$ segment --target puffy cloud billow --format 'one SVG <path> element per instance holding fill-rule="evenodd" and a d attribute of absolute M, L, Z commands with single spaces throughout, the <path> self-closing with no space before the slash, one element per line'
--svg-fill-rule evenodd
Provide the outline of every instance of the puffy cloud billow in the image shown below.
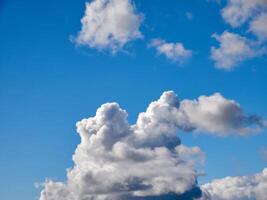
<path fill-rule="evenodd" d="M 73 156 L 74 166 L 67 170 L 67 182 L 58 182 L 47 180 L 41 193 L 40 200 L 120 200 L 163 199 L 190 200 L 207 197 L 208 189 L 204 186 L 206 192 L 202 192 L 197 183 L 198 173 L 195 165 L 204 162 L 205 155 L 199 147 L 190 147 L 183 145 L 177 135 L 177 131 L 199 131 L 219 135 L 235 134 L 242 135 L 257 131 L 263 126 L 263 121 L 260 117 L 246 115 L 240 106 L 235 101 L 226 99 L 218 93 L 210 96 L 202 96 L 195 100 L 180 100 L 174 92 L 170 91 L 163 93 L 159 100 L 152 102 L 148 107 L 146 111 L 139 114 L 136 124 L 130 125 L 127 119 L 127 113 L 116 103 L 105 103 L 97 111 L 95 116 L 77 122 L 77 131 L 81 138 L 81 142 L 77 147 Z"/>
<path fill-rule="evenodd" d="M 248 29 L 258 37 L 261 42 L 262 40 L 262 42 L 267 40 L 267 11 L 264 13 L 262 13 L 256 17 L 253 21 L 251 21 L 250 25 L 250 29 Z M 266 4 L 267 6 L 267 3 Z"/>
<path fill-rule="evenodd" d="M 267 194 L 267 167 L 261 172 L 253 175 L 247 176 L 230 177 L 226 177 L 222 179 L 218 179 L 206 184 L 202 186 L 202 192 L 203 194 L 201 200 L 266 200 Z"/>
<path fill-rule="evenodd" d="M 222 69 L 229 70 L 233 69 L 241 63 L 245 61 L 253 58 L 262 56 L 266 54 L 267 27 L 266 23 L 267 17 L 267 0 L 226 0 L 226 5 L 221 11 L 222 19 L 233 28 L 237 30 L 243 26 L 247 29 L 245 36 L 238 35 L 240 34 L 230 32 L 226 30 L 220 35 L 216 34 L 211 35 L 219 42 L 219 47 L 211 47 L 211 57 L 215 62 L 215 66 Z M 255 34 L 256 38 L 251 36 L 249 33 Z"/>
<path fill-rule="evenodd" d="M 211 36 L 216 39 L 219 43 L 219 47 L 211 47 L 211 58 L 215 61 L 215 65 L 218 69 L 219 68 L 227 70 L 230 70 L 234 68 L 239 64 L 244 61 L 261 55 L 265 53 L 263 49 L 255 44 L 255 42 L 246 38 L 247 37 L 240 36 L 239 34 L 228 32 L 230 31 L 224 31 L 221 35 L 215 34 Z"/>
<path fill-rule="evenodd" d="M 226 7 L 221 10 L 221 13 L 224 20 L 232 26 L 234 27 L 238 27 L 245 23 L 248 20 L 255 17 L 258 13 L 265 12 L 267 8 L 267 1 L 265 0 L 227 0 L 227 4 Z"/>
<path fill-rule="evenodd" d="M 131 0 L 94 0 L 91 2 L 86 4 L 86 9 L 85 14 L 81 21 L 82 27 L 76 39 L 76 43 L 80 45 L 84 45 L 101 50 L 108 49 L 115 53 L 124 47 L 126 43 L 135 39 L 142 38 L 142 34 L 139 29 L 143 18 L 142 14 L 138 14 Z"/>

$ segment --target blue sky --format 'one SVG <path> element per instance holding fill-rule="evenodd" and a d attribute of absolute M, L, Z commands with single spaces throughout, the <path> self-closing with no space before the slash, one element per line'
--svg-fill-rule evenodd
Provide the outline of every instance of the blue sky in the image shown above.
<path fill-rule="evenodd" d="M 220 11 L 226 3 L 218 4 L 214 2 L 204 1 L 169 0 L 168 2 L 159 0 L 149 1 L 134 0 L 136 10 L 145 16 L 140 28 L 143 38 L 131 41 L 123 47 L 124 51 L 120 51 L 114 54 L 108 50 L 100 50 L 75 44 L 70 38 L 76 37 L 81 27 L 81 22 L 85 9 L 85 0 L 68 1 L 36 0 L 14 1 L 2 0 L 0 4 L 0 114 L 0 198 L 7 200 L 24 200 L 37 199 L 40 191 L 34 187 L 34 182 L 43 182 L 47 177 L 62 180 L 66 179 L 66 169 L 73 165 L 71 157 L 80 140 L 74 124 L 80 119 L 95 115 L 96 109 L 105 102 L 118 102 L 122 108 L 127 110 L 130 122 L 135 123 L 138 114 L 146 109 L 150 102 L 157 99 L 165 90 L 173 90 L 182 99 L 194 99 L 201 95 L 211 95 L 215 92 L 219 92 L 229 99 L 233 99 L 240 104 L 246 113 L 267 117 L 266 103 L 267 99 L 267 72 L 266 68 L 267 60 L 265 54 L 240 62 L 232 71 L 216 68 L 210 54 L 211 46 L 218 47 L 218 42 L 210 36 L 214 33 L 220 34 L 226 30 L 245 36 L 249 39 L 256 40 L 254 35 L 247 32 L 248 23 L 235 29 L 223 20 Z M 199 146 L 208 156 L 204 167 L 206 175 L 198 179 L 201 184 L 216 178 L 220 178 L 230 175 L 241 175 L 254 173 L 262 170 L 266 165 L 259 152 L 261 148 L 267 147 L 267 132 L 264 130 L 256 135 L 242 137 L 238 136 L 220 137 L 205 134 L 197 135 L 185 133 L 178 133 L 183 143 L 189 146 Z M 179 42 L 192 51 L 192 56 L 181 65 L 168 59 L 163 55 L 157 55 L 155 48 L 148 48 L 149 41 L 155 38 L 161 38 L 168 42 Z M 186 13 L 192 13 L 192 19 L 188 19 Z"/>

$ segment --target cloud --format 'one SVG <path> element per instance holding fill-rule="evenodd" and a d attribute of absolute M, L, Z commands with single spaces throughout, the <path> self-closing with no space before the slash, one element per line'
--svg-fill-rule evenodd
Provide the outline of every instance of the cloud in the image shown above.
<path fill-rule="evenodd" d="M 192 127 L 198 130 L 203 131 L 209 132 L 210 134 L 223 135 L 236 134 L 243 135 L 255 133 L 261 129 L 261 127 L 265 126 L 264 121 L 259 117 L 255 115 L 246 115 L 241 107 L 238 103 L 233 100 L 225 99 L 220 93 L 216 93 L 210 96 L 201 96 L 196 100 L 184 100 L 181 102 L 180 111 L 184 114 L 186 123 L 186 127 Z"/>
<path fill-rule="evenodd" d="M 265 168 L 262 172 L 249 176 L 230 177 L 226 177 L 222 179 L 218 179 L 204 185 L 201 188 L 203 192 L 203 196 L 200 200 L 265 200 L 267 196 L 267 168 Z"/>
<path fill-rule="evenodd" d="M 186 12 L 185 14 L 187 19 L 190 21 L 192 21 L 194 17 L 193 13 L 189 12 Z"/>
<path fill-rule="evenodd" d="M 248 39 L 237 34 L 226 31 L 225 31 L 220 35 L 216 34 L 216 33 L 211 36 L 216 39 L 219 43 L 219 47 L 211 47 L 211 58 L 215 61 L 215 65 L 218 69 L 219 68 L 227 70 L 230 70 L 234 68 L 239 64 L 244 61 L 249 59 L 263 54 L 263 50 L 259 49 L 260 48 L 255 45 L 255 43 L 249 40 Z"/>
<path fill-rule="evenodd" d="M 95 116 L 77 122 L 77 131 L 81 138 L 81 142 L 77 147 L 73 156 L 74 166 L 67 170 L 67 182 L 58 182 L 47 180 L 41 193 L 40 200 L 99 200 L 160 199 L 175 199 L 192 200 L 201 196 L 201 191 L 197 184 L 198 173 L 195 166 L 204 162 L 206 156 L 199 147 L 190 147 L 183 145 L 177 135 L 177 131 L 205 130 L 217 135 L 232 133 L 239 134 L 245 133 L 243 129 L 248 129 L 250 125 L 261 126 L 260 118 L 256 117 L 246 116 L 238 104 L 232 100 L 227 100 L 218 93 L 211 96 L 202 96 L 195 100 L 180 100 L 173 91 L 163 92 L 161 97 L 149 105 L 146 111 L 139 114 L 136 124 L 129 125 L 126 111 L 120 108 L 117 103 L 105 103 L 97 111 Z"/>
<path fill-rule="evenodd" d="M 185 49 L 184 45 L 181 43 L 168 43 L 163 40 L 159 39 L 152 39 L 148 46 L 151 47 L 155 48 L 158 54 L 166 56 L 166 58 L 172 61 L 177 63 L 182 64 L 188 59 L 192 56 L 192 51 L 190 50 Z"/>
<path fill-rule="evenodd" d="M 263 10 L 267 9 L 267 1 L 265 0 L 228 0 L 227 3 L 226 7 L 224 7 L 221 11 L 221 12 L 223 19 L 233 27 L 238 27 L 245 23 L 248 20 L 252 18 L 256 15 Z"/>
<path fill-rule="evenodd" d="M 262 13 L 255 18 L 255 19 L 251 21 L 250 25 L 250 29 L 249 30 L 257 36 L 261 41 L 265 41 L 267 38 L 267 12 L 263 12 L 265 13 Z"/>
<path fill-rule="evenodd" d="M 120 50 L 130 41 L 143 37 L 139 29 L 143 18 L 142 14 L 138 14 L 131 0 L 95 0 L 89 3 L 86 3 L 86 9 L 85 14 L 81 21 L 82 27 L 80 32 L 75 40 L 77 44 L 82 45 L 88 46 L 99 50 L 108 49 L 115 53 Z"/>
<path fill-rule="evenodd" d="M 238 28 L 245 24 L 245 23 L 249 22 L 249 28 L 247 32 L 250 32 L 257 36 L 257 39 L 248 39 L 248 37 L 244 37 L 237 34 L 226 31 L 224 31 L 221 35 L 215 34 L 211 35 L 220 43 L 218 48 L 214 47 L 211 47 L 211 57 L 215 62 L 215 67 L 227 70 L 231 70 L 244 61 L 255 57 L 260 56 L 266 53 L 266 47 L 263 43 L 267 38 L 267 27 L 266 23 L 267 17 L 267 0 L 226 0 L 227 4 L 221 11 L 221 15 L 225 22 L 229 24 L 234 28 Z"/>
<path fill-rule="evenodd" d="M 267 162 L 267 148 L 263 147 L 265 148 L 261 148 L 260 151 L 260 155 L 262 159 L 263 160 Z"/>
<path fill-rule="evenodd" d="M 258 116 L 254 115 L 246 115 L 240 105 L 233 100 L 225 99 L 220 93 L 216 93 L 210 96 L 201 96 L 196 100 L 187 100 L 187 99 L 180 101 L 174 92 L 168 91 L 163 93 L 159 100 L 151 103 L 145 112 L 139 114 L 135 127 L 138 139 L 139 137 L 146 142 L 151 141 L 152 146 L 161 143 L 168 143 L 172 146 L 171 142 L 175 141 L 176 133 L 177 129 L 188 132 L 193 131 L 204 132 L 216 135 L 224 136 L 232 134 L 239 135 L 243 135 L 252 134 L 261 130 L 261 128 L 265 126 L 265 121 Z M 166 141 L 167 138 L 171 138 L 174 137 L 171 141 Z"/>

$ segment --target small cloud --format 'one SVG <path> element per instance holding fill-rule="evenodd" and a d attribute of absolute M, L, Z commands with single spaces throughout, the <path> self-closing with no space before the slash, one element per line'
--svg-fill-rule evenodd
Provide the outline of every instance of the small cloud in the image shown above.
<path fill-rule="evenodd" d="M 157 39 L 152 39 L 148 46 L 151 47 L 155 48 L 157 52 L 157 54 L 162 55 L 163 55 L 168 59 L 173 62 L 177 63 L 181 65 L 192 56 L 192 51 L 185 48 L 183 44 L 178 42 L 176 43 L 170 43 L 163 41 L 165 40 Z"/>
<path fill-rule="evenodd" d="M 223 19 L 233 27 L 238 27 L 245 23 L 245 22 L 253 17 L 267 8 L 267 1 L 265 0 L 227 0 L 227 5 L 221 11 L 221 12 Z"/>
<path fill-rule="evenodd" d="M 201 186 L 202 192 L 203 192 L 202 197 L 198 200 L 265 200 L 267 196 L 267 167 L 260 172 L 252 175 L 230 177 L 230 176 L 220 179 L 216 179 L 208 183 Z"/>
<path fill-rule="evenodd" d="M 215 65 L 218 69 L 219 68 L 227 70 L 230 70 L 236 67 L 236 66 L 244 61 L 263 54 L 263 50 L 259 49 L 259 47 L 255 45 L 255 43 L 250 40 L 235 33 L 227 32 L 229 31 L 225 31 L 220 35 L 216 34 L 216 33 L 211 36 L 216 39 L 219 43 L 219 47 L 211 47 L 211 58 L 215 61 Z"/>
<path fill-rule="evenodd" d="M 267 12 L 266 12 L 259 14 L 256 18 L 251 21 L 249 30 L 259 38 L 259 40 L 263 42 L 267 40 Z"/>

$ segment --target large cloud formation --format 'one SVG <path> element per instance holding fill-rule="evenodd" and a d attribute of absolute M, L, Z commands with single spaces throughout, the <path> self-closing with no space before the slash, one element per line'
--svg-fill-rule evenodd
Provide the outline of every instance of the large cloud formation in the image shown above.
<path fill-rule="evenodd" d="M 222 179 L 218 179 L 206 184 L 202 186 L 203 194 L 201 200 L 266 200 L 267 194 L 267 168 L 265 168 L 262 172 L 249 176 L 230 177 L 226 177 Z"/>
<path fill-rule="evenodd" d="M 142 34 L 139 30 L 142 20 L 142 15 L 137 12 L 131 0 L 95 0 L 90 3 L 86 3 L 86 9 L 85 14 L 81 21 L 82 27 L 76 39 L 76 42 L 81 45 L 86 45 L 92 48 L 95 48 L 101 50 L 106 49 L 110 49 L 114 53 L 115 53 L 122 48 L 128 42 L 135 39 L 142 38 Z"/>
<path fill-rule="evenodd" d="M 247 134 L 257 131 L 263 126 L 263 121 L 258 117 L 245 115 L 241 107 L 235 101 L 226 99 L 218 93 L 210 96 L 202 96 L 195 100 L 180 100 L 174 92 L 170 91 L 163 93 L 159 100 L 152 102 L 145 112 L 139 114 L 136 124 L 129 125 L 126 111 L 120 108 L 117 103 L 108 103 L 101 106 L 97 111 L 95 116 L 77 122 L 77 131 L 81 138 L 81 142 L 77 147 L 73 156 L 74 168 L 68 169 L 66 183 L 47 180 L 41 193 L 40 200 L 94 200 L 155 199 L 175 199 L 192 200 L 201 197 L 202 193 L 197 183 L 198 173 L 195 169 L 197 163 L 203 162 L 205 156 L 199 147 L 189 147 L 181 144 L 177 131 L 204 131 L 215 135 L 240 134 Z"/>

